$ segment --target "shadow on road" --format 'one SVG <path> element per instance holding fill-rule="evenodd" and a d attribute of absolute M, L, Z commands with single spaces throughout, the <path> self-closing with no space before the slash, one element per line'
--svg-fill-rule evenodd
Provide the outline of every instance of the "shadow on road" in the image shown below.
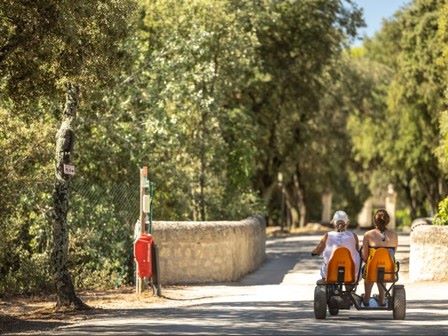
<path fill-rule="evenodd" d="M 22 319 L 6 315 L 0 314 L 0 335 L 10 332 L 18 333 L 19 332 L 24 332 L 32 330 L 48 331 L 55 328 L 67 325 L 69 324 L 61 321 L 32 320 Z"/>
<path fill-rule="evenodd" d="M 94 334 L 109 335 L 173 335 L 310 335 L 333 335 L 337 334 L 352 335 L 433 335 L 448 334 L 448 301 L 445 296 L 440 296 L 440 300 L 407 301 L 407 318 L 403 321 L 394 321 L 391 311 L 341 311 L 339 315 L 325 320 L 318 320 L 314 318 L 312 297 L 315 279 L 322 260 L 318 258 L 311 258 L 310 252 L 319 240 L 318 235 L 307 237 L 291 237 L 270 239 L 267 243 L 267 260 L 260 269 L 244 278 L 241 282 L 221 285 L 215 288 L 211 285 L 207 293 L 212 293 L 212 301 L 190 302 L 180 305 L 155 308 L 111 310 L 101 310 L 96 312 L 92 319 L 75 325 L 62 327 L 52 332 L 57 335 L 90 335 Z M 403 246 L 401 257 L 408 258 L 408 246 Z M 199 289 L 193 289 L 194 294 Z M 430 299 L 438 297 L 433 295 Z"/>
<path fill-rule="evenodd" d="M 448 315 L 442 313 L 448 306 L 448 300 L 441 301 L 408 301 L 408 313 L 405 321 L 396 321 L 392 319 L 392 312 L 359 312 L 355 310 L 341 312 L 339 316 L 330 317 L 326 320 L 315 320 L 313 313 L 313 303 L 309 301 L 297 301 L 275 302 L 270 301 L 254 302 L 228 302 L 212 303 L 173 308 L 153 309 L 119 310 L 104 311 L 98 318 L 108 318 L 108 324 L 102 324 L 100 319 L 96 324 L 94 319 L 88 324 L 65 328 L 59 331 L 72 335 L 85 335 L 98 333 L 113 335 L 149 334 L 204 335 L 291 335 L 295 334 L 330 335 L 338 334 L 353 335 L 386 335 L 420 334 L 418 335 L 443 334 L 448 333 Z"/>
<path fill-rule="evenodd" d="M 310 259 L 310 253 L 316 244 L 316 240 L 305 237 L 299 240 L 293 240 L 273 239 L 267 242 L 267 258 L 264 264 L 255 272 L 247 276 L 235 285 L 240 286 L 263 285 L 273 285 L 282 283 L 285 275 L 292 271 L 297 271 L 299 266 L 304 271 L 314 271 L 320 267 L 321 258 Z"/>

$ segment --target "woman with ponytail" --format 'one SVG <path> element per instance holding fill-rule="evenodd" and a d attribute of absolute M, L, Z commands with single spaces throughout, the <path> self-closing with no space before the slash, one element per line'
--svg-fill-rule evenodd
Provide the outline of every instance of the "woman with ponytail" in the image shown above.
<path fill-rule="evenodd" d="M 365 233 L 362 246 L 362 255 L 363 261 L 367 263 L 370 257 L 372 257 L 374 249 L 381 247 L 387 248 L 393 259 L 398 243 L 398 238 L 396 232 L 387 228 L 390 219 L 389 215 L 385 209 L 380 209 L 376 211 L 373 220 L 374 226 L 375 228 Z M 364 306 L 368 306 L 370 295 L 374 283 L 365 281 L 365 293 L 363 299 Z M 385 293 L 383 287 L 378 285 L 379 296 L 378 297 L 378 303 L 381 307 L 385 305 L 384 299 Z"/>

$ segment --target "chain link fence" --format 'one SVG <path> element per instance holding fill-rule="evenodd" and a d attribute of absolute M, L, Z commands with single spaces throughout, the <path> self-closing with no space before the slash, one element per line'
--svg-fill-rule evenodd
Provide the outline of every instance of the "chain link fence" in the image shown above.
<path fill-rule="evenodd" d="M 115 181 L 100 182 L 76 177 L 71 182 L 69 193 L 69 210 L 67 223 L 69 231 L 69 267 L 77 288 L 108 288 L 117 287 L 134 282 L 132 247 L 134 226 L 139 214 L 139 182 Z M 53 181 L 28 180 L 13 186 L 8 191 L 8 200 L 3 203 L 3 215 L 0 219 L 0 247 L 0 295 L 4 294 L 40 292 L 51 287 L 50 258 L 52 243 L 52 219 L 51 215 L 53 186 Z"/>

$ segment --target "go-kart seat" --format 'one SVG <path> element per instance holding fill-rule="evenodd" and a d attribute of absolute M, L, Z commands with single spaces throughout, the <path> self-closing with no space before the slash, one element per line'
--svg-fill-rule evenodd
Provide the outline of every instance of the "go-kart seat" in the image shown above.
<path fill-rule="evenodd" d="M 366 264 L 366 271 L 365 280 L 369 282 L 393 282 L 397 281 L 395 267 L 395 262 L 392 257 L 390 253 L 388 248 L 375 248 L 369 247 L 369 257 Z"/>
<path fill-rule="evenodd" d="M 333 251 L 332 255 L 328 264 L 326 282 L 328 284 L 342 283 L 347 284 L 351 284 L 356 281 L 355 272 L 355 264 L 352 258 L 350 251 L 345 247 L 339 247 Z"/>

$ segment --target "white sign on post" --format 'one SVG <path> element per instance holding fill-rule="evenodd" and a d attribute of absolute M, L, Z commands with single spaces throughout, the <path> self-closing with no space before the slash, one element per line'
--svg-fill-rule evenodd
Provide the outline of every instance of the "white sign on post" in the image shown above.
<path fill-rule="evenodd" d="M 145 213 L 149 213 L 150 211 L 151 197 L 148 195 L 143 195 L 143 212 Z"/>
<path fill-rule="evenodd" d="M 74 175 L 75 173 L 75 169 L 74 165 L 64 164 L 63 166 L 64 174 L 70 175 Z"/>

